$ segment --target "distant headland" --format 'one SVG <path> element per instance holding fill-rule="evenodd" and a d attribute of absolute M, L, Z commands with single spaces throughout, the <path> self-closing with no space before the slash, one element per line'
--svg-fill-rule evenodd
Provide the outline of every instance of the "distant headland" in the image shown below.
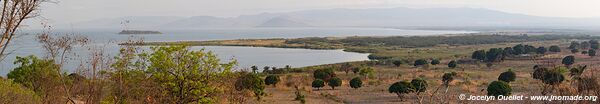
<path fill-rule="evenodd" d="M 158 31 L 154 31 L 138 30 L 123 30 L 117 34 L 163 34 L 163 33 Z"/>

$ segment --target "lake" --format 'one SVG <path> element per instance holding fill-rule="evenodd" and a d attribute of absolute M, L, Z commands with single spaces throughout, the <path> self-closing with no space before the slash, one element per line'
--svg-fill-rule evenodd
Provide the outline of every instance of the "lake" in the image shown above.
<path fill-rule="evenodd" d="M 465 33 L 474 33 L 471 31 L 442 31 L 420 30 L 408 30 L 381 28 L 318 28 L 313 28 L 217 28 L 195 29 L 181 29 L 159 30 L 165 34 L 159 35 L 122 35 L 116 34 L 121 30 L 115 29 L 84 29 L 62 30 L 56 30 L 52 33 L 61 34 L 73 34 L 82 35 L 88 37 L 91 41 L 88 47 L 78 47 L 73 50 L 72 54 L 69 54 L 69 60 L 65 67 L 66 71 L 73 72 L 81 62 L 82 59 L 88 59 L 85 56 L 89 55 L 88 48 L 90 47 L 104 50 L 110 57 L 118 54 L 119 47 L 117 44 L 131 38 L 136 39 L 142 39 L 145 41 L 193 41 L 216 40 L 241 39 L 287 38 L 316 37 L 333 37 L 356 36 L 416 36 L 435 35 Z M 208 46 L 207 46 L 195 46 L 190 49 L 197 50 L 204 48 L 209 51 L 215 52 L 218 56 L 224 62 L 230 59 L 235 59 L 239 62 L 237 69 L 248 68 L 253 65 L 261 67 L 268 66 L 283 67 L 287 65 L 294 67 L 301 67 L 314 65 L 367 60 L 368 54 L 361 53 L 345 52 L 341 50 L 322 50 L 300 49 L 271 48 L 257 47 Z M 14 68 L 13 62 L 16 56 L 36 55 L 40 57 L 44 55 L 44 51 L 35 39 L 36 34 L 42 32 L 39 30 L 22 31 L 20 36 L 16 38 L 11 42 L 11 46 L 7 51 L 13 52 L 0 63 L 0 75 L 4 75 Z"/>

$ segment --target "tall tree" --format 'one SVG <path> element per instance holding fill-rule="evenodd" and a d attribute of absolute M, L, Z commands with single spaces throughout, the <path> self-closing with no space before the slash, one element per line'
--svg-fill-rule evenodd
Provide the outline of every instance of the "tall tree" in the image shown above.
<path fill-rule="evenodd" d="M 19 28 L 22 24 L 21 23 L 26 20 L 30 18 L 32 18 L 39 15 L 38 13 L 40 5 L 44 2 L 48 1 L 46 0 L 2 0 L 2 9 L 0 17 L 0 33 L 1 31 L 0 40 L 0 60 L 3 60 L 6 55 L 5 56 L 5 51 L 16 34 L 15 33 Z"/>

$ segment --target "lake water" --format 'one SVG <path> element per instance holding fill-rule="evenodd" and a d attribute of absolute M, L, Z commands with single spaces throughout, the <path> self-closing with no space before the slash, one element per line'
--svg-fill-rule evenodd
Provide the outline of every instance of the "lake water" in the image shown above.
<path fill-rule="evenodd" d="M 464 33 L 473 33 L 470 31 L 440 31 L 418 30 L 407 30 L 379 28 L 212 28 L 210 29 L 191 29 L 169 30 L 158 30 L 164 33 L 163 35 L 123 35 L 115 34 L 121 30 L 115 29 L 85 29 L 63 30 L 55 30 L 54 33 L 61 34 L 74 34 L 86 36 L 91 40 L 89 47 L 100 48 L 104 50 L 108 55 L 113 56 L 117 54 L 119 49 L 118 43 L 122 42 L 131 38 L 138 39 L 142 39 L 145 41 L 193 41 L 216 40 L 241 39 L 287 38 L 314 37 L 333 37 L 356 36 L 415 36 L 434 35 Z M 222 61 L 227 61 L 230 59 L 236 59 L 238 63 L 237 69 L 247 68 L 255 64 L 260 67 L 267 66 L 283 67 L 287 65 L 294 67 L 300 67 L 316 65 L 354 61 L 368 60 L 368 54 L 348 52 L 340 50 L 322 50 L 300 49 L 269 48 L 259 47 L 242 47 L 220 46 L 197 46 L 190 49 L 197 50 L 204 48 L 209 51 L 215 52 Z M 42 31 L 32 30 L 20 32 L 23 34 L 13 40 L 8 51 L 13 52 L 0 63 L 0 75 L 4 75 L 14 68 L 13 62 L 16 56 L 21 56 L 32 55 L 43 56 L 43 50 L 35 39 L 35 35 Z M 65 65 L 65 70 L 72 72 L 89 53 L 86 48 L 79 47 L 74 49 L 71 55 L 71 60 Z"/>

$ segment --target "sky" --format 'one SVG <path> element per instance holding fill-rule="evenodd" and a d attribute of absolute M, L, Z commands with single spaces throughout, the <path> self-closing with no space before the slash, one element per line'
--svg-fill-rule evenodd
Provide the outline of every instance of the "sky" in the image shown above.
<path fill-rule="evenodd" d="M 459 7 L 482 8 L 507 12 L 539 16 L 556 17 L 595 18 L 600 17 L 600 0 L 55 0 L 55 3 L 45 3 L 41 9 L 41 17 L 36 20 L 41 21 L 45 21 L 54 24 L 63 24 L 103 18 L 112 18 L 128 16 L 179 16 L 183 17 L 200 16 L 234 17 L 241 15 L 255 14 L 269 12 L 284 12 L 319 9 L 344 8 L 360 9 L 367 8 L 389 8 L 398 7 L 421 8 L 455 8 Z"/>

